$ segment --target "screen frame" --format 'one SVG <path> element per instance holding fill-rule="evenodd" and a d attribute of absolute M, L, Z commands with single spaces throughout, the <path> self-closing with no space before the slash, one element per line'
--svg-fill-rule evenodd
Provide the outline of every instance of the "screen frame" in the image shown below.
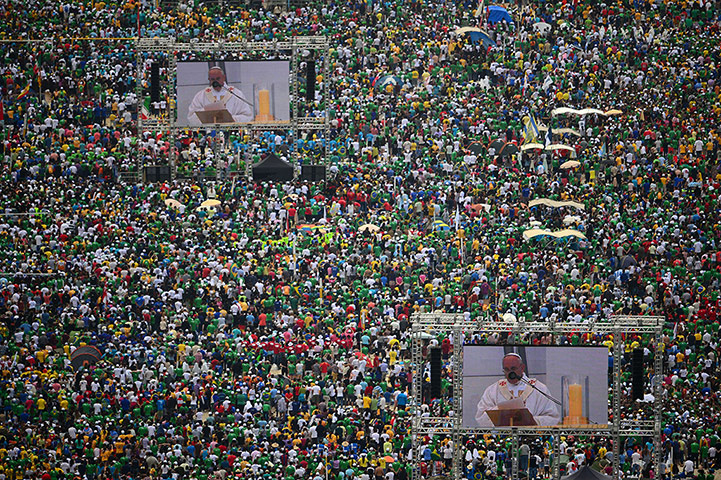
<path fill-rule="evenodd" d="M 276 125 L 280 128 L 291 128 L 293 121 L 292 81 L 293 69 L 293 60 L 289 58 L 271 59 L 240 59 L 211 61 L 199 60 L 176 60 L 175 64 L 173 97 L 174 111 L 173 125 L 179 128 L 192 129 L 222 126 L 228 127 L 239 126 L 251 126 L 259 124 Z M 248 122 L 235 122 L 219 124 L 195 124 L 188 119 L 189 107 L 194 96 L 200 91 L 208 87 L 207 72 L 212 64 L 221 64 L 227 77 L 226 84 L 242 91 L 244 97 L 253 105 L 253 120 Z M 270 89 L 272 98 L 271 114 L 275 116 L 273 120 L 257 120 L 256 89 L 259 84 L 271 85 Z M 277 65 L 279 71 L 274 73 L 268 70 L 267 75 L 256 70 L 263 65 Z"/>
<path fill-rule="evenodd" d="M 613 375 L 616 368 L 610 369 L 609 359 L 613 359 L 613 353 L 607 346 L 599 345 L 529 345 L 525 344 L 483 345 L 464 343 L 459 351 L 461 359 L 460 376 L 461 388 L 460 411 L 458 415 L 458 426 L 462 432 L 488 432 L 529 430 L 540 433 L 544 431 L 557 432 L 569 430 L 582 430 L 590 433 L 608 433 L 612 431 L 613 385 Z M 476 378 L 480 375 L 469 375 L 467 366 L 471 366 L 471 372 L 483 367 L 481 361 L 488 360 L 481 358 L 467 358 L 470 350 L 495 349 L 492 372 L 484 377 L 493 380 L 484 384 L 483 389 L 503 377 L 501 361 L 506 350 L 516 351 L 521 348 L 528 349 L 553 349 L 559 352 L 577 350 L 576 356 L 585 357 L 592 351 L 596 351 L 596 361 L 600 363 L 602 355 L 604 360 L 602 372 L 589 378 L 591 397 L 605 393 L 606 402 L 595 401 L 595 407 L 588 406 L 591 412 L 598 411 L 600 403 L 605 403 L 606 418 L 599 418 L 599 422 L 586 425 L 547 425 L 514 427 L 490 426 L 492 427 L 479 426 L 475 421 L 476 407 L 482 393 L 469 394 L 470 378 Z M 544 383 L 549 372 L 539 372 L 537 361 L 528 360 L 527 373 L 529 377 L 538 378 Z M 557 382 L 553 381 L 549 386 L 549 392 L 560 401 L 560 377 Z M 599 384 L 600 376 L 605 379 L 605 389 Z"/>

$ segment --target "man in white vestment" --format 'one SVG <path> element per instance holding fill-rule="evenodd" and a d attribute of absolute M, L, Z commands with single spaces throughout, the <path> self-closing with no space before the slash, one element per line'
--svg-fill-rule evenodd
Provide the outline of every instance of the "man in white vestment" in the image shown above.
<path fill-rule="evenodd" d="M 188 121 L 190 125 L 203 125 L 196 112 L 202 111 L 227 109 L 233 118 L 234 122 L 241 123 L 253 121 L 253 109 L 242 92 L 238 89 L 226 84 L 226 77 L 224 72 L 221 68 L 216 66 L 209 69 L 208 77 L 209 87 L 197 92 L 189 106 Z"/>
<path fill-rule="evenodd" d="M 499 405 L 505 402 L 521 401 L 534 417 L 536 425 L 543 426 L 557 425 L 560 421 L 560 415 L 559 408 L 554 401 L 535 390 L 529 384 L 534 386 L 543 393 L 550 396 L 548 388 L 542 383 L 525 375 L 525 366 L 520 356 L 514 352 L 504 355 L 502 364 L 505 378 L 500 380 L 486 388 L 477 406 L 477 411 L 475 417 L 477 424 L 482 427 L 493 427 L 494 425 L 486 411 L 491 410 L 497 410 Z"/>

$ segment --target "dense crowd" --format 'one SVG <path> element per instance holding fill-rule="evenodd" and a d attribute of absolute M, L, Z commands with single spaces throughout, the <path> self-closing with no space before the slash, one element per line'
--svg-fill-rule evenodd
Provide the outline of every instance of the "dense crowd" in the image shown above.
<path fill-rule="evenodd" d="M 625 476 L 711 479 L 719 461 L 718 295 L 721 260 L 719 241 L 719 8 L 713 1 L 528 2 L 508 8 L 514 23 L 491 23 L 475 2 L 446 0 L 313 2 L 289 9 L 219 3 L 74 2 L 10 1 L 0 7 L 1 52 L 3 140 L 0 299 L 0 479 L 211 478 L 405 480 L 417 465 L 422 476 L 448 474 L 455 449 L 461 448 L 466 479 L 510 476 L 511 441 L 501 436 L 468 436 L 460 446 L 443 436 L 419 437 L 414 451 L 409 418 L 411 405 L 410 330 L 414 313 L 434 311 L 572 322 L 624 314 L 666 316 L 663 344 L 656 348 L 645 335 L 522 336 L 528 344 L 625 344 L 624 371 L 634 348 L 644 348 L 647 367 L 662 354 L 664 372 L 647 371 L 648 384 L 660 374 L 664 388 L 663 472 L 654 471 L 652 438 L 626 438 L 619 458 Z M 300 35 L 328 35 L 331 73 L 306 110 L 331 106 L 331 138 L 299 137 L 289 147 L 282 131 L 247 136 L 200 131 L 173 136 L 137 131 L 135 120 L 146 99 L 136 97 L 134 35 L 182 40 L 285 39 Z M 525 439 L 519 451 L 521 471 L 530 478 L 549 478 L 556 460 L 566 473 L 586 465 L 610 473 L 613 453 L 609 438 L 563 437 L 558 460 L 549 438 Z M 258 160 L 273 150 L 294 164 L 329 141 L 329 179 L 324 182 L 255 183 L 245 178 L 241 162 Z M 183 181 L 148 184 L 124 181 L 122 173 L 172 158 Z M 451 415 L 450 355 L 444 355 L 443 401 L 431 401 L 426 377 L 420 414 Z M 525 239 L 522 233 L 531 227 L 578 230 L 580 237 Z M 507 154 L 533 138 L 542 144 L 568 144 L 573 151 L 532 149 Z M 558 107 L 617 109 L 621 114 L 554 114 Z M 73 352 L 84 345 L 98 348 L 99 359 L 73 365 Z M 538 198 L 578 201 L 584 208 L 528 206 Z M 467 342 L 502 344 L 504 335 L 476 333 Z M 461 26 L 481 26 L 489 41 L 455 32 Z M 646 405 L 624 401 L 624 416 L 649 413 Z M 425 343 L 447 349 L 451 342 L 443 336 Z M 393 84 L 378 89 L 377 80 L 394 75 Z M 525 128 L 531 117 L 545 130 Z"/>

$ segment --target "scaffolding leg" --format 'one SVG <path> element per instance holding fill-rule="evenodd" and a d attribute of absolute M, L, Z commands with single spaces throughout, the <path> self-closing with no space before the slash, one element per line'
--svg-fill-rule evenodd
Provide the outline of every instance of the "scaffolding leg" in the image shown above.
<path fill-rule="evenodd" d="M 663 405 L 663 399 L 661 398 L 663 394 L 662 380 L 663 376 L 663 355 L 662 351 L 663 338 L 660 330 L 655 333 L 654 358 L 653 393 L 654 397 L 654 415 L 655 419 L 654 426 L 654 458 L 655 478 L 663 480 L 665 468 L 661 439 L 661 421 Z"/>
<path fill-rule="evenodd" d="M 517 480 L 519 477 L 519 437 L 518 433 L 514 430 L 512 434 L 511 461 L 511 465 L 512 469 L 511 474 L 511 480 Z"/>
<path fill-rule="evenodd" d="M 560 447 L 560 434 L 556 432 L 553 436 L 553 442 L 552 446 L 553 450 L 552 475 L 553 480 L 560 480 L 560 454 L 561 456 Z"/>
<path fill-rule="evenodd" d="M 422 370 L 423 366 L 422 349 L 422 341 L 419 330 L 414 326 L 412 331 L 411 344 L 411 369 L 413 377 L 412 389 L 410 397 L 409 416 L 412 423 L 415 423 L 420 416 L 420 407 L 422 399 Z M 414 463 L 413 461 L 411 480 L 422 480 L 420 465 L 422 460 L 421 447 L 418 437 L 416 433 L 412 433 L 412 444 Z M 413 427 L 412 432 L 417 430 Z"/>
<path fill-rule="evenodd" d="M 624 341 L 620 329 L 614 329 L 614 345 L 613 384 L 614 393 L 613 398 L 613 431 L 612 435 L 613 443 L 613 475 L 614 479 L 620 478 L 620 431 L 621 425 L 620 420 L 621 404 L 620 406 L 621 390 L 621 360 L 623 355 L 624 345 Z"/>
<path fill-rule="evenodd" d="M 464 471 L 463 464 L 463 454 L 461 446 L 461 437 L 459 428 L 462 424 L 462 400 L 461 396 L 462 388 L 462 363 L 461 359 L 463 340 L 463 334 L 460 328 L 453 329 L 453 343 L 454 347 L 452 361 L 452 378 L 454 418 L 454 426 L 452 431 L 453 451 L 453 462 L 454 478 L 457 480 L 462 480 Z"/>

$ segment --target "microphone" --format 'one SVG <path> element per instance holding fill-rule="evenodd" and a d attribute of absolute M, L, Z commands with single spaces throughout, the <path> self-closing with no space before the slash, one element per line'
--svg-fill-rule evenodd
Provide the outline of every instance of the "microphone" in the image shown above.
<path fill-rule="evenodd" d="M 532 388 L 544 396 L 558 405 L 561 406 L 561 402 L 552 397 L 539 389 L 534 385 L 523 378 L 514 372 L 509 372 L 507 376 L 509 380 L 519 380 Z"/>
<path fill-rule="evenodd" d="M 226 91 L 237 98 L 238 99 L 247 104 L 253 108 L 254 108 L 254 105 L 245 99 L 241 97 L 232 91 L 228 89 L 225 85 L 221 84 L 217 81 L 213 81 L 211 85 L 212 85 L 213 88 L 220 88 Z"/>

